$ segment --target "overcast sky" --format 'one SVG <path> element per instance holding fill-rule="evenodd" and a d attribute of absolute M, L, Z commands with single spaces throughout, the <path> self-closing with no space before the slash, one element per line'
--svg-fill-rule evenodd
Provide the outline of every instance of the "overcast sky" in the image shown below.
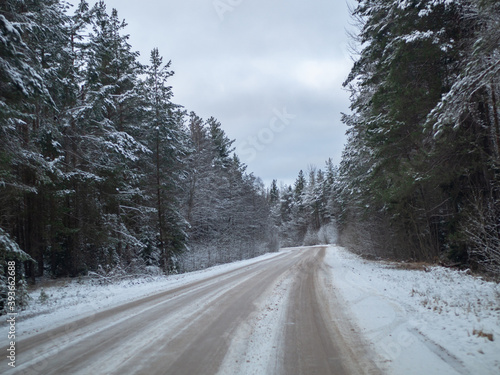
<path fill-rule="evenodd" d="M 141 54 L 140 61 L 147 64 L 151 49 L 157 46 L 165 61 L 171 60 L 175 74 L 171 79 L 174 95 L 174 102 L 206 119 L 212 116 L 219 120 L 228 136 L 236 141 L 236 152 L 252 172 L 267 184 L 275 178 L 286 183 L 293 183 L 300 169 L 307 170 L 310 164 L 322 168 L 329 157 L 338 164 L 345 139 L 345 127 L 340 120 L 340 113 L 349 111 L 348 93 L 341 87 L 352 65 L 347 49 L 346 29 L 349 25 L 348 0 L 106 0 L 109 12 L 116 7 L 120 18 L 125 19 L 132 48 Z M 71 0 L 75 5 L 79 0 Z"/>

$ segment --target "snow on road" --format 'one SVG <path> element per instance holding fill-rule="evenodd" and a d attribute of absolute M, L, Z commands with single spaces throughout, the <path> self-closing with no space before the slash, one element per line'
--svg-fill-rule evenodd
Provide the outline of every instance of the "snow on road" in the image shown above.
<path fill-rule="evenodd" d="M 81 279 L 62 280 L 53 285 L 39 288 L 30 292 L 30 305 L 23 311 L 19 313 L 19 323 L 16 328 L 20 337 L 24 337 L 41 332 L 56 325 L 62 325 L 83 316 L 96 313 L 134 300 L 219 275 L 223 273 L 253 264 L 260 261 L 274 258 L 281 254 L 276 252 L 267 254 L 254 258 L 216 266 L 202 270 L 183 274 L 164 276 L 146 276 L 102 285 L 98 280 Z M 0 337 L 7 337 L 7 326 L 3 320 L 0 324 Z M 0 345 L 4 343 L 0 341 Z"/>
<path fill-rule="evenodd" d="M 340 247 L 331 246 L 326 249 L 323 265 L 311 282 L 319 287 L 317 298 L 324 299 L 327 312 L 322 311 L 323 316 L 331 316 L 331 324 L 341 333 L 343 345 L 349 345 L 358 357 L 363 356 L 364 373 L 405 374 L 500 374 L 500 285 L 469 275 L 465 272 L 434 267 L 417 270 L 402 269 L 393 264 L 364 260 Z M 293 264 L 295 259 L 299 261 L 308 248 L 296 248 L 265 255 L 258 258 L 220 266 L 188 274 L 142 280 L 126 281 L 110 285 L 92 285 L 87 282 L 72 281 L 31 292 L 33 304 L 19 316 L 16 328 L 18 339 L 24 339 L 59 325 L 70 325 L 71 321 L 103 311 L 140 298 L 199 282 L 208 283 L 209 278 L 223 276 L 225 272 L 242 270 L 252 276 L 252 265 L 282 257 Z M 304 264 L 299 262 L 302 274 L 292 267 L 274 280 L 254 303 L 255 309 L 244 322 L 231 331 L 230 346 L 217 373 L 224 374 L 273 374 L 283 370 L 286 342 L 292 324 L 290 311 L 301 306 L 291 300 L 295 294 L 291 292 L 297 285 L 297 275 L 304 275 Z M 203 312 L 203 303 L 209 304 L 222 293 L 231 293 L 221 288 L 214 296 L 203 294 L 196 308 Z M 3 321 L 0 330 L 0 347 L 4 346 L 7 335 L 7 325 Z"/>

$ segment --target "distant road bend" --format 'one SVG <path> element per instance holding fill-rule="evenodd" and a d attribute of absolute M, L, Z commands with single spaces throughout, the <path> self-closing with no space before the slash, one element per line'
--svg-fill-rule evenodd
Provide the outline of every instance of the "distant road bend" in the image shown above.
<path fill-rule="evenodd" d="M 285 375 L 302 374 L 378 374 L 365 351 L 364 346 L 355 335 L 336 296 L 323 260 L 327 247 L 283 249 L 276 257 L 263 260 L 217 275 L 209 275 L 204 279 L 78 319 L 69 326 L 56 327 L 17 342 L 17 367 L 8 374 L 83 374 L 183 374 L 187 375 L 224 374 L 281 374 Z M 3 355 L 0 361 L 1 369 L 8 368 Z"/>

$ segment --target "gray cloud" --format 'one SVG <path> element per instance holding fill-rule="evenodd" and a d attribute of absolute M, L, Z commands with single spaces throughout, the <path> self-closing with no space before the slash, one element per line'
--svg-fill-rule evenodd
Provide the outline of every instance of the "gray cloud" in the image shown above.
<path fill-rule="evenodd" d="M 299 169 L 306 169 L 311 163 L 321 167 L 330 156 L 338 163 L 345 139 L 345 128 L 340 121 L 340 112 L 348 111 L 348 94 L 340 87 L 350 68 L 351 62 L 346 52 L 347 39 L 345 31 L 349 21 L 347 2 L 332 0 L 297 1 L 269 0 L 234 0 L 144 1 L 106 0 L 109 9 L 116 8 L 120 17 L 125 19 L 133 48 L 141 53 L 141 61 L 147 62 L 151 48 L 158 47 L 165 60 L 172 60 L 172 67 L 175 73 L 171 80 L 174 91 L 174 101 L 205 118 L 214 116 L 221 122 L 229 137 L 236 139 L 237 152 L 251 171 L 268 183 L 274 178 L 289 183 L 295 179 Z M 268 130 L 276 112 L 285 109 L 296 117 L 280 131 Z M 262 147 L 251 153 L 248 140 L 259 135 L 268 143 L 260 142 Z"/>

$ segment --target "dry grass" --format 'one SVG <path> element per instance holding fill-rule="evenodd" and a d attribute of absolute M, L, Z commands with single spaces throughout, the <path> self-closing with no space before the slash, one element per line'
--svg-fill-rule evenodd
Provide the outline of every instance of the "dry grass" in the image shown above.
<path fill-rule="evenodd" d="M 473 335 L 475 335 L 479 337 L 483 337 L 488 339 L 488 340 L 493 342 L 494 341 L 494 337 L 492 333 L 486 333 L 481 330 L 478 330 L 474 329 L 473 331 Z"/>
<path fill-rule="evenodd" d="M 391 262 L 387 264 L 392 268 L 396 269 L 409 270 L 417 270 L 422 271 L 429 272 L 431 267 L 435 265 L 430 263 L 424 262 Z"/>

